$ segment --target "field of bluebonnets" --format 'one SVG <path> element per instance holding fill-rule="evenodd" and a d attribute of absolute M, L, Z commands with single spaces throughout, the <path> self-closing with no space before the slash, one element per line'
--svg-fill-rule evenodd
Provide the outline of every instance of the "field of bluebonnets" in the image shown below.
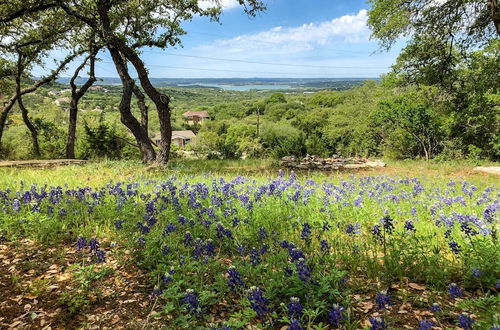
<path fill-rule="evenodd" d="M 106 181 L 75 185 L 74 177 L 52 179 L 34 174 L 26 180 L 17 175 L 0 186 L 0 235 L 5 244 L 17 244 L 27 238 L 43 246 L 65 243 L 75 251 L 79 266 L 102 277 L 120 275 L 102 272 L 110 261 L 128 255 L 128 262 L 145 271 L 147 287 L 143 299 L 155 302 L 155 315 L 166 328 L 205 328 L 234 329 L 249 327 L 295 329 L 343 329 L 430 328 L 499 329 L 500 254 L 498 236 L 500 209 L 500 184 L 479 178 L 471 181 L 458 177 L 429 178 L 378 174 L 332 176 L 276 171 L 269 174 L 245 175 L 189 174 L 185 172 L 144 173 Z M 67 297 L 61 305 L 83 314 L 93 302 Z"/>

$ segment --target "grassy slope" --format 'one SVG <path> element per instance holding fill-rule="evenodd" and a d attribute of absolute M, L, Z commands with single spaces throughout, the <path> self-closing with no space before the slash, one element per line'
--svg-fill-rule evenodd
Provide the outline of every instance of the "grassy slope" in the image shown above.
<path fill-rule="evenodd" d="M 90 163 L 83 166 L 69 166 L 44 169 L 16 168 L 0 168 L 0 187 L 12 186 L 22 180 L 26 183 L 46 183 L 50 185 L 61 185 L 66 184 L 73 186 L 84 184 L 94 186 L 111 181 L 116 181 L 134 177 L 164 177 L 170 175 L 195 175 L 205 173 L 212 173 L 231 176 L 242 175 L 261 177 L 275 176 L 279 168 L 277 162 L 270 160 L 236 160 L 230 161 L 208 160 L 173 160 L 166 170 L 150 169 L 139 162 L 133 161 L 114 161 Z M 463 178 L 476 183 L 499 183 L 499 177 L 473 172 L 472 169 L 477 165 L 472 162 L 444 162 L 406 161 L 388 161 L 389 165 L 385 168 L 356 171 L 335 171 L 331 172 L 313 171 L 301 171 L 297 173 L 299 176 L 346 178 L 353 175 L 358 176 L 372 176 L 387 175 L 399 177 L 417 177 L 425 179 Z M 494 163 L 484 164 L 494 166 Z"/>

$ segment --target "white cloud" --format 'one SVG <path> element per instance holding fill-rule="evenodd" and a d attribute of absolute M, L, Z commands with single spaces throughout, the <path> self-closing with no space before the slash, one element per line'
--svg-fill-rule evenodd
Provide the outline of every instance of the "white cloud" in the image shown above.
<path fill-rule="evenodd" d="M 238 7 L 240 5 L 237 0 L 219 0 L 219 2 L 224 9 L 230 9 Z M 216 4 L 214 0 L 205 0 L 201 2 L 200 6 L 205 9 L 216 6 Z"/>
<path fill-rule="evenodd" d="M 221 50 L 227 53 L 244 53 L 249 51 L 267 53 L 293 53 L 312 50 L 320 46 L 324 46 L 333 42 L 350 43 L 357 43 L 369 41 L 370 31 L 367 25 L 367 10 L 362 9 L 356 15 L 347 15 L 323 22 L 317 23 L 311 23 L 296 27 L 283 27 L 279 26 L 266 31 L 253 34 L 246 34 L 231 39 L 219 40 L 214 41 L 212 44 L 200 46 L 199 49 L 206 52 L 220 52 Z"/>

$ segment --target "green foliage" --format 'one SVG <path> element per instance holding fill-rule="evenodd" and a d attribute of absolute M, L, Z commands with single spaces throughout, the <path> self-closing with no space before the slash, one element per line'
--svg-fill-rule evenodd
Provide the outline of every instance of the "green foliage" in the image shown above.
<path fill-rule="evenodd" d="M 89 126 L 86 122 L 84 123 L 86 147 L 83 151 L 83 158 L 103 158 L 116 159 L 120 158 L 125 144 L 124 139 L 118 136 L 114 128 L 103 122 L 101 117 L 97 126 L 93 128 Z"/>

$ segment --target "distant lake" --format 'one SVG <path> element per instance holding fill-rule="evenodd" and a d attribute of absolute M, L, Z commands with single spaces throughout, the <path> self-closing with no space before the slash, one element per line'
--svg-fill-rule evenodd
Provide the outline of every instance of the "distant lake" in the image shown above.
<path fill-rule="evenodd" d="M 233 85 L 215 84 L 211 84 L 201 83 L 199 84 L 177 84 L 178 87 L 191 87 L 198 86 L 216 88 L 220 88 L 225 90 L 238 91 L 261 90 L 274 90 L 289 89 L 292 87 L 289 85 Z"/>

